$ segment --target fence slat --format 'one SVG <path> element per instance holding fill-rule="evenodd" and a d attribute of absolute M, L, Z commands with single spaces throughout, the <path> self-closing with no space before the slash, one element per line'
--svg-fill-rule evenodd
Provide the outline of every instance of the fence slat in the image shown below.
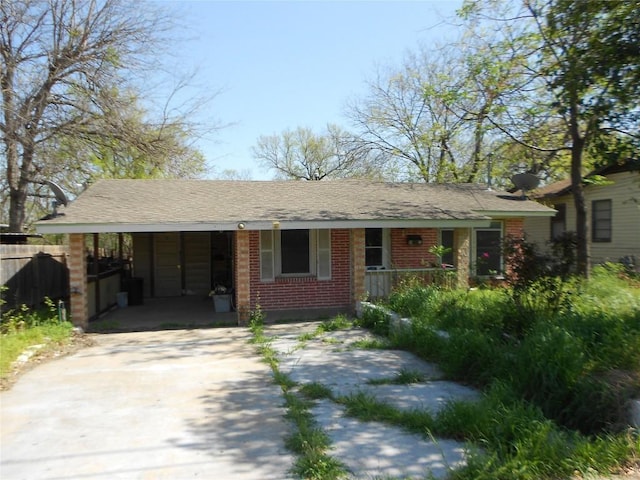
<path fill-rule="evenodd" d="M 15 308 L 23 303 L 31 307 L 39 305 L 45 297 L 56 299 L 68 296 L 68 273 L 67 260 L 68 250 L 67 246 L 33 245 L 0 245 L 0 284 L 7 288 L 2 294 L 2 298 L 6 301 L 4 308 Z"/>

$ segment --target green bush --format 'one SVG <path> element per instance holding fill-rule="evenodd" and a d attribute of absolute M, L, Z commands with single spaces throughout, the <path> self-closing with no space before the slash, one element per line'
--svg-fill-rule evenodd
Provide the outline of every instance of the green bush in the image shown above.
<path fill-rule="evenodd" d="M 390 306 L 404 313 L 414 312 L 411 334 L 398 334 L 393 341 L 424 358 L 438 363 L 448 377 L 483 387 L 489 386 L 498 381 L 505 383 L 523 400 L 540 409 L 546 417 L 565 427 L 590 434 L 619 429 L 629 399 L 640 396 L 640 289 L 620 266 L 606 265 L 594 269 L 592 279 L 588 281 L 578 278 L 542 278 L 514 288 L 461 291 L 450 291 L 409 284 L 406 290 L 397 290 L 391 297 Z M 448 339 L 438 334 L 439 328 L 448 332 Z"/>
<path fill-rule="evenodd" d="M 389 316 L 385 309 L 381 308 L 377 308 L 365 307 L 362 314 L 362 318 L 359 320 L 358 324 L 373 331 L 375 333 L 379 335 L 389 335 L 389 327 L 390 321 Z"/>
<path fill-rule="evenodd" d="M 56 304 L 47 297 L 44 307 L 39 309 L 30 309 L 24 305 L 19 308 L 3 312 L 0 321 L 0 371 L 0 378 L 7 376 L 11 371 L 13 363 L 28 347 L 35 345 L 45 345 L 39 350 L 42 352 L 68 342 L 72 335 L 73 327 L 71 323 L 59 320 Z"/>
<path fill-rule="evenodd" d="M 449 331 L 450 337 L 446 344 L 446 348 L 441 349 L 438 360 L 440 366 L 447 377 L 478 386 L 486 386 L 499 372 L 503 362 L 502 351 L 496 339 L 491 336 L 486 332 L 468 329 L 455 329 Z"/>

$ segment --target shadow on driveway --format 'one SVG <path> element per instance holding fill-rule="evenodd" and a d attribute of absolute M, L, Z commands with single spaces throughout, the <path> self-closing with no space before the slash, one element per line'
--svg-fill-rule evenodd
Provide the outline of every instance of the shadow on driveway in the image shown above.
<path fill-rule="evenodd" d="M 66 357 L 41 365 L 24 375 L 12 389 L 2 393 L 0 470 L 4 479 L 147 479 L 209 478 L 240 479 L 287 479 L 294 459 L 282 446 L 289 427 L 283 417 L 281 391 L 272 382 L 269 369 L 259 358 L 248 343 L 249 331 L 238 328 L 210 329 L 95 335 L 96 345 Z"/>

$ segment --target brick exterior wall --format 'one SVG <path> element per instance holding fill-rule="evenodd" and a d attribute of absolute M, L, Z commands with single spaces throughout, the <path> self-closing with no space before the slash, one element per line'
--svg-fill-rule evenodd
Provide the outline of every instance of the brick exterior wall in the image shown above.
<path fill-rule="evenodd" d="M 469 284 L 470 256 L 471 236 L 471 228 L 458 228 L 454 230 L 454 254 L 456 258 L 457 274 L 457 288 L 467 288 Z"/>
<path fill-rule="evenodd" d="M 401 269 L 410 268 L 429 268 L 436 261 L 436 257 L 429 252 L 429 248 L 438 244 L 438 229 L 429 228 L 410 228 L 405 229 L 392 229 L 390 233 L 391 268 L 397 268 Z M 422 245 L 407 245 L 407 237 L 410 235 L 419 235 L 422 239 Z"/>
<path fill-rule="evenodd" d="M 524 234 L 524 218 L 511 218 L 504 221 L 504 238 L 506 239 L 510 237 L 517 238 L 522 238 Z"/>
<path fill-rule="evenodd" d="M 365 273 L 366 269 L 365 260 L 365 229 L 360 228 L 351 230 L 350 234 L 351 242 L 350 248 L 351 276 L 350 288 L 351 302 L 351 307 L 355 309 L 359 309 L 360 302 L 364 300 L 366 296 Z"/>
<path fill-rule="evenodd" d="M 238 324 L 243 325 L 249 321 L 249 315 L 252 308 L 251 297 L 251 287 L 250 278 L 252 265 L 250 248 L 251 242 L 251 233 L 255 234 L 258 232 L 240 231 L 235 232 L 234 252 L 235 280 L 236 300 L 235 298 L 238 315 Z"/>
<path fill-rule="evenodd" d="M 278 310 L 333 307 L 350 307 L 350 281 L 349 230 L 343 229 L 339 229 L 331 231 L 331 280 L 319 280 L 314 277 L 300 277 L 278 278 L 273 281 L 263 282 L 260 278 L 260 235 L 258 231 L 244 232 L 249 234 L 249 281 L 250 309 L 254 309 L 258 303 L 263 310 Z M 238 273 L 236 284 L 239 296 L 242 275 Z M 236 262 L 236 268 L 241 266 Z M 241 299 L 237 298 L 240 306 Z"/>
<path fill-rule="evenodd" d="M 88 286 L 87 281 L 87 268 L 85 244 L 85 238 L 84 234 L 69 234 L 69 257 L 68 261 L 70 289 L 70 319 L 74 325 L 78 326 L 84 329 L 88 328 L 89 316 L 88 297 L 87 290 Z"/>
<path fill-rule="evenodd" d="M 520 239 L 524 237 L 524 218 L 513 218 L 505 220 L 504 225 L 504 240 L 506 241 L 511 238 Z M 506 262 L 507 259 L 505 258 L 505 263 L 504 268 L 507 275 L 512 274 L 511 265 Z"/>

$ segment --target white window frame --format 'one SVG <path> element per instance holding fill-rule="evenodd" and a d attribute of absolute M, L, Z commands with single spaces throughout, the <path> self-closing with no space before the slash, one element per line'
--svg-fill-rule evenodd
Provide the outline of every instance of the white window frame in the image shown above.
<path fill-rule="evenodd" d="M 450 228 L 438 229 L 438 246 L 444 246 L 443 238 L 442 237 L 443 232 L 452 232 L 452 244 L 449 248 L 452 250 L 445 255 L 451 255 L 452 262 L 449 264 L 455 267 L 457 260 L 457 253 L 455 250 L 455 230 Z M 445 264 L 444 259 L 441 259 Z"/>
<path fill-rule="evenodd" d="M 594 243 L 611 243 L 613 236 L 613 201 L 610 199 L 595 199 L 597 200 L 592 200 L 591 205 L 592 212 L 591 217 L 592 222 L 591 229 L 591 241 Z M 597 235 L 603 231 L 607 233 L 607 236 Z M 606 209 L 602 209 L 603 205 L 607 207 Z M 603 217 L 602 214 L 606 214 Z"/>
<path fill-rule="evenodd" d="M 261 281 L 273 281 L 277 278 L 284 278 L 307 277 L 315 276 L 318 280 L 327 280 L 331 279 L 331 230 L 327 229 L 319 230 L 309 229 L 309 271 L 296 273 L 282 274 L 282 253 L 281 230 L 264 230 L 260 232 L 260 275 Z"/>
<path fill-rule="evenodd" d="M 309 234 L 309 243 L 308 247 L 309 255 L 309 266 L 308 271 L 304 272 L 282 274 L 282 246 L 281 239 L 282 231 L 277 229 L 274 233 L 275 256 L 274 254 L 275 266 L 275 274 L 279 277 L 303 277 L 314 276 L 316 272 L 316 260 L 314 262 L 317 243 L 316 234 L 316 230 L 308 230 Z"/>
<path fill-rule="evenodd" d="M 367 266 L 366 263 L 366 228 L 365 231 L 365 266 L 366 270 L 382 270 L 390 268 L 390 255 L 391 233 L 390 229 L 386 228 L 381 228 L 382 232 L 382 265 L 377 265 Z"/>
<path fill-rule="evenodd" d="M 504 222 L 493 220 L 490 227 L 480 228 L 473 228 L 473 235 L 471 253 L 471 264 L 472 274 L 483 277 L 491 277 L 491 274 L 483 275 L 479 275 L 477 272 L 477 260 L 478 256 L 477 245 L 477 232 L 496 231 L 500 231 L 500 245 L 502 246 L 504 239 Z M 500 266 L 498 274 L 502 274 L 504 271 L 504 256 L 501 248 L 500 255 Z"/>

